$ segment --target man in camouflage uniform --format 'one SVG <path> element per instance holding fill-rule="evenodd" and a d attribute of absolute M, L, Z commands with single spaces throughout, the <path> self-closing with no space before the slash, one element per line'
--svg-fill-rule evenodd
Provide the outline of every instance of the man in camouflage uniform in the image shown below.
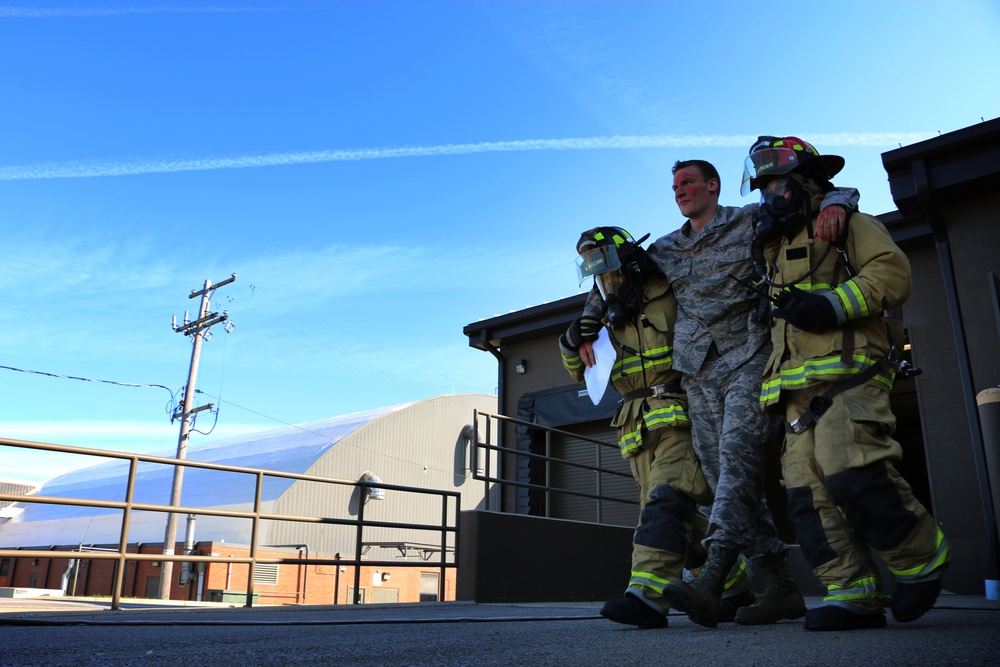
<path fill-rule="evenodd" d="M 778 422 L 764 415 L 757 402 L 761 375 L 770 352 L 768 328 L 759 314 L 760 298 L 748 288 L 754 277 L 751 254 L 751 233 L 758 206 L 754 204 L 742 208 L 718 206 L 721 179 L 713 165 L 701 160 L 679 161 L 673 166 L 675 202 L 687 220 L 681 228 L 655 241 L 648 253 L 665 274 L 680 304 L 675 335 L 674 368 L 682 372 L 693 420 L 693 444 L 715 495 L 706 542 L 710 558 L 694 582 L 672 581 L 663 592 L 669 603 L 705 627 L 716 627 L 720 619 L 719 605 L 730 572 L 743 552 L 769 576 L 768 588 L 756 604 L 740 608 L 735 616 L 736 623 L 761 624 L 802 617 L 806 612 L 804 600 L 789 571 L 786 555 L 787 547 L 779 538 L 764 496 L 765 464 L 768 445 L 776 441 Z M 845 216 L 844 206 L 857 207 L 855 190 L 834 190 L 825 200 L 817 233 L 835 236 Z M 605 306 L 594 292 L 585 307 L 585 315 L 599 318 Z M 580 355 L 588 362 L 584 348 Z"/>
<path fill-rule="evenodd" d="M 762 409 L 785 418 L 786 428 L 782 465 L 790 513 L 803 554 L 827 590 L 822 604 L 807 611 L 805 629 L 834 631 L 884 627 L 886 623 L 880 575 L 870 551 L 877 551 L 897 584 L 889 607 L 898 622 L 914 621 L 932 607 L 941 589 L 941 576 L 950 559 L 949 541 L 894 466 L 903 457 L 900 445 L 892 437 L 896 425 L 888 397 L 897 371 L 895 341 L 881 314 L 903 304 L 911 289 L 909 261 L 876 218 L 854 212 L 844 233 L 832 245 L 815 239 L 813 232 L 815 206 L 845 163 L 840 156 L 820 155 L 812 145 L 796 137 L 759 137 L 746 160 L 742 193 L 760 188 L 762 201 L 757 230 L 758 265 L 775 304 L 771 334 L 773 349 L 765 367 L 760 394 Z"/>
<path fill-rule="evenodd" d="M 640 513 L 634 536 L 630 580 L 623 598 L 606 601 L 600 613 L 615 622 L 646 628 L 667 627 L 668 604 L 662 592 L 670 581 L 682 578 L 685 564 L 692 560 L 691 547 L 700 552 L 699 566 L 706 556 L 700 545 L 708 520 L 697 508 L 712 503 L 711 492 L 692 447 L 686 400 L 680 386 L 681 375 L 672 368 L 671 359 L 677 303 L 664 276 L 648 259 L 626 231 L 617 227 L 600 227 L 582 233 L 577 245 L 580 282 L 592 276 L 608 300 L 608 334 L 616 352 L 610 381 L 623 398 L 612 423 L 617 429 L 620 452 L 628 460 L 639 489 Z M 581 319 L 573 323 L 559 341 L 563 365 L 577 382 L 585 382 L 585 367 L 579 355 Z"/>

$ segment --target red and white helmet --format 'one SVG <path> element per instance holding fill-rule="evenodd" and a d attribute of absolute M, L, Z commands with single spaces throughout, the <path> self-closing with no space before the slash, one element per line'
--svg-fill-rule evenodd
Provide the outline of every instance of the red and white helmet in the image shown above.
<path fill-rule="evenodd" d="M 840 172 L 846 162 L 842 157 L 834 155 L 822 155 L 809 143 L 793 136 L 785 137 L 760 136 L 751 148 L 749 155 L 745 160 L 744 171 L 741 187 L 741 195 L 745 196 L 755 189 L 759 189 L 765 180 L 795 171 L 820 180 L 827 181 Z"/>

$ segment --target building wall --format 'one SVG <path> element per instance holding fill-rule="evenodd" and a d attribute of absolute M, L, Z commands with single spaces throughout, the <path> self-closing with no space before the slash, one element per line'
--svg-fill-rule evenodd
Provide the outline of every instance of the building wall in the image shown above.
<path fill-rule="evenodd" d="M 355 584 L 355 568 L 349 565 L 343 566 L 314 564 L 304 560 L 302 565 L 278 565 L 278 584 L 254 583 L 257 603 L 274 605 L 287 604 L 353 604 L 352 592 Z M 373 566 L 361 566 L 359 583 L 363 593 L 363 601 L 370 604 L 381 601 L 406 603 L 421 602 L 420 588 L 421 573 L 430 573 L 439 576 L 440 568 Z M 204 591 L 247 591 L 249 564 L 213 562 L 206 565 Z M 249 556 L 249 548 L 215 542 L 198 545 L 223 559 L 229 556 L 244 557 Z M 446 583 L 445 600 L 455 600 L 455 568 L 448 568 L 445 578 Z M 299 554 L 292 551 L 279 553 L 281 557 L 294 558 Z M 331 558 L 331 555 L 310 554 L 310 558 Z"/>
<path fill-rule="evenodd" d="M 348 436 L 327 452 L 306 472 L 310 475 L 356 481 L 366 472 L 374 473 L 383 483 L 461 493 L 461 508 L 452 502 L 448 510 L 448 521 L 455 524 L 458 509 L 474 509 L 481 506 L 485 493 L 485 485 L 474 480 L 467 467 L 469 444 L 462 430 L 472 423 L 474 409 L 496 412 L 496 397 L 486 394 L 463 394 L 429 399 L 379 417 Z M 276 513 L 301 516 L 321 514 L 346 520 L 356 520 L 363 508 L 364 520 L 431 525 L 440 525 L 442 518 L 441 496 L 385 488 L 383 500 L 367 500 L 356 488 L 298 481 L 275 504 Z M 314 552 L 355 554 L 356 530 L 353 526 L 275 521 L 268 528 L 264 544 L 307 544 Z M 362 535 L 362 542 L 384 541 L 441 544 L 440 531 L 368 527 Z M 394 557 L 394 553 L 371 553 L 371 558 Z"/>
<path fill-rule="evenodd" d="M 353 604 L 354 566 L 320 565 L 304 560 L 301 565 L 281 565 L 277 567 L 278 579 L 276 584 L 254 583 L 255 603 L 269 605 L 300 604 Z M 199 542 L 194 545 L 201 554 L 216 557 L 221 561 L 205 564 L 201 583 L 194 575 L 186 586 L 178 585 L 182 565 L 175 562 L 171 595 L 173 600 L 199 600 L 208 601 L 226 591 L 225 599 L 216 601 L 239 605 L 244 604 L 249 572 L 249 564 L 224 562 L 227 557 L 249 557 L 249 546 L 215 542 Z M 421 574 L 440 576 L 440 568 L 428 567 L 373 566 L 360 567 L 360 584 L 365 602 L 421 602 Z M 70 562 L 68 558 L 12 558 L 9 566 L 14 575 L 0 579 L 0 587 L 61 589 L 63 576 Z M 79 559 L 79 568 L 68 577 L 66 595 L 78 597 L 103 597 L 112 595 L 116 562 L 108 560 Z M 149 587 L 149 578 L 159 578 L 161 571 L 160 562 L 141 561 L 127 563 L 122 592 L 122 598 L 144 598 Z M 445 600 L 455 600 L 457 574 L 455 568 L 447 568 L 445 575 Z M 295 558 L 300 555 L 294 550 L 277 550 L 259 549 L 258 556 Z M 144 545 L 137 550 L 142 553 L 162 554 L 162 545 Z M 136 553 L 137 547 L 130 547 L 129 552 Z"/>
<path fill-rule="evenodd" d="M 953 562 L 945 576 L 945 587 L 959 593 L 982 593 L 987 554 L 983 548 L 984 516 L 970 428 L 942 272 L 936 246 L 908 251 L 913 277 L 913 290 L 903 312 L 909 330 L 914 362 L 924 371 L 916 380 L 924 433 L 928 474 L 931 483 L 934 514 L 953 545 Z M 1000 274 L 1000 232 L 995 224 L 1000 195 L 989 195 L 945 211 L 957 288 L 976 392 L 1000 384 L 1000 345 L 987 278 L 988 271 Z"/>
<path fill-rule="evenodd" d="M 503 399 L 507 416 L 516 417 L 518 402 L 523 396 L 562 387 L 581 390 L 586 388 L 576 383 L 563 367 L 558 342 L 560 331 L 528 340 L 513 342 L 503 347 L 505 380 Z M 593 407 L 589 398 L 583 397 L 580 401 L 581 406 L 579 423 L 599 421 L 610 424 L 610 419 Z M 504 446 L 514 448 L 516 440 L 514 424 L 506 423 L 503 430 Z M 503 511 L 513 511 L 516 506 L 513 496 L 517 491 L 513 487 L 505 490 Z M 514 470 L 514 456 L 506 455 L 505 460 L 505 478 L 513 479 L 509 471 Z M 520 359 L 525 362 L 526 373 L 522 374 L 515 373 L 515 367 Z M 614 442 L 614 430 L 608 425 L 607 434 L 610 442 Z M 579 430 L 572 425 L 558 425 L 562 429 L 575 432 Z"/>
<path fill-rule="evenodd" d="M 72 596 L 111 596 L 115 574 L 115 560 L 86 559 L 87 553 L 72 553 L 66 557 L 58 558 L 9 558 L 8 574 L 0 577 L 0 587 L 63 589 L 63 578 L 69 568 L 71 560 L 77 560 L 75 568 L 69 571 L 66 581 L 66 594 Z M 159 563 L 147 562 L 129 562 L 126 566 L 123 582 L 122 595 L 128 597 L 142 597 L 145 593 L 145 585 L 147 577 L 159 577 Z M 162 554 L 162 545 L 129 546 L 128 553 L 139 553 Z M 185 599 L 181 589 L 175 586 L 175 599 Z M 117 545 L 104 545 L 96 548 L 117 550 Z M 54 551 L 65 553 L 70 550 L 62 548 Z M 45 547 L 26 547 L 37 550 Z"/>

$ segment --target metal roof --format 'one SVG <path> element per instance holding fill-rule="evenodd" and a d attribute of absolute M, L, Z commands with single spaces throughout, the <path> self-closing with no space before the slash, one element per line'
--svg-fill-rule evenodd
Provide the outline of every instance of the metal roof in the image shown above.
<path fill-rule="evenodd" d="M 303 473 L 334 445 L 376 418 L 411 405 L 401 404 L 206 443 L 189 445 L 186 451 L 187 460 L 296 473 Z M 39 491 L 39 495 L 96 500 L 124 501 L 129 461 L 110 461 L 69 472 L 45 482 Z M 253 501 L 254 476 L 187 467 L 184 472 L 181 505 L 206 507 L 236 505 Z M 139 464 L 133 502 L 142 503 L 169 504 L 173 480 L 173 467 L 144 462 Z M 53 521 L 119 513 L 119 510 L 32 503 L 26 506 L 18 522 Z M 262 502 L 273 501 L 286 491 L 295 480 L 264 477 Z M 155 452 L 153 455 L 174 458 L 174 451 Z"/>

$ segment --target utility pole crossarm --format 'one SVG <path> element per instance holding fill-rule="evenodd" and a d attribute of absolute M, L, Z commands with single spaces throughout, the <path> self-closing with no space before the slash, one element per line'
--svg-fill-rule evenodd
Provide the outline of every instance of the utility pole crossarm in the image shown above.
<path fill-rule="evenodd" d="M 193 329 L 198 331 L 209 328 L 214 325 L 228 320 L 228 311 L 224 311 L 222 315 L 212 312 L 196 320 L 174 328 L 174 332 L 183 333 L 186 335 L 191 334 Z"/>
<path fill-rule="evenodd" d="M 202 296 L 218 288 L 234 282 L 236 279 L 236 275 L 234 272 L 231 277 L 214 285 L 212 285 L 210 281 L 206 281 L 205 287 L 201 290 L 193 290 L 189 296 L 189 298 L 194 298 L 198 296 Z"/>

